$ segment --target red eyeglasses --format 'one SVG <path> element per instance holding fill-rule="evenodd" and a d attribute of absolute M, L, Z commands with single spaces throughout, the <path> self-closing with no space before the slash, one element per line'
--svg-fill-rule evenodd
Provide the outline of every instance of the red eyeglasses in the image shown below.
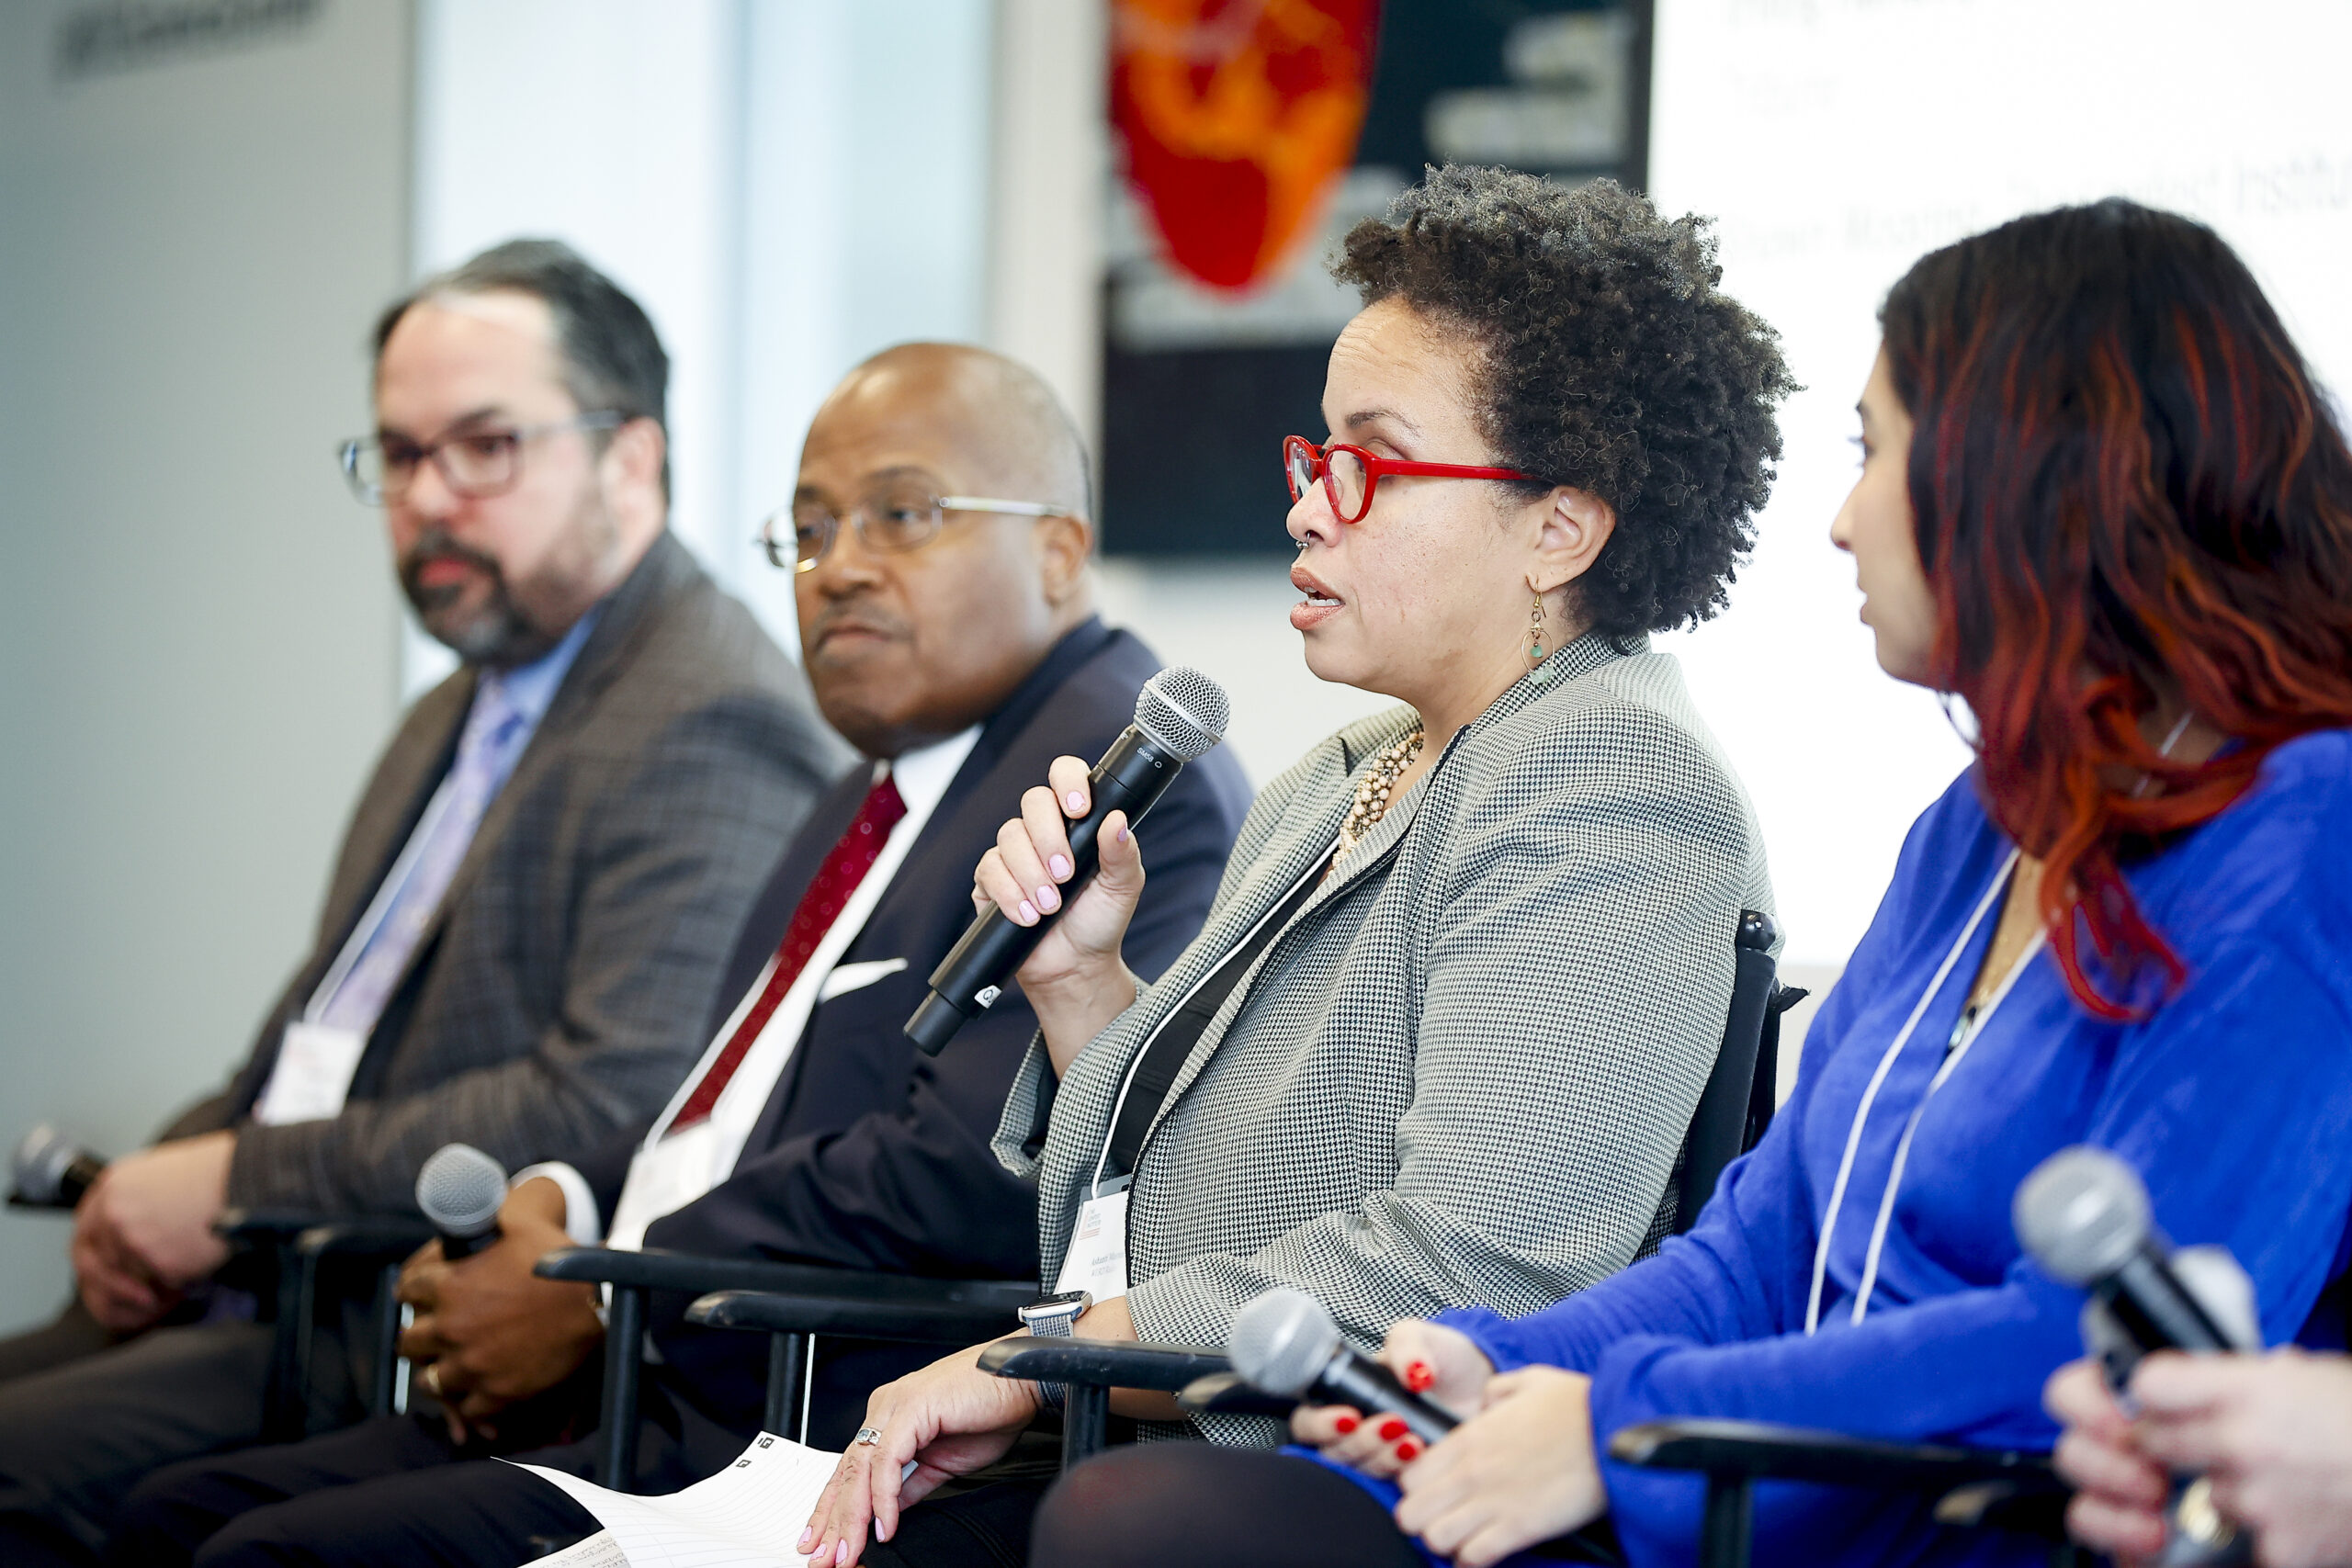
<path fill-rule="evenodd" d="M 1378 480 L 1385 475 L 1465 479 L 1525 480 L 1531 477 L 1510 468 L 1415 462 L 1383 457 L 1356 446 L 1334 443 L 1321 447 L 1296 434 L 1285 437 L 1283 448 L 1285 475 L 1294 502 L 1302 499 L 1307 489 L 1320 479 L 1336 517 L 1345 525 L 1359 522 L 1368 513 Z"/>

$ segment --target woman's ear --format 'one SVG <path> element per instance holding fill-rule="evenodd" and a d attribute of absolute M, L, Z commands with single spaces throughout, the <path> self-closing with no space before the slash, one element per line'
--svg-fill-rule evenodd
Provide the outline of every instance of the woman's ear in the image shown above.
<path fill-rule="evenodd" d="M 1613 506 L 1598 496 L 1570 486 L 1556 487 L 1547 499 L 1537 544 L 1538 564 L 1533 579 L 1546 593 L 1577 579 L 1589 570 L 1612 535 L 1618 520 Z"/>

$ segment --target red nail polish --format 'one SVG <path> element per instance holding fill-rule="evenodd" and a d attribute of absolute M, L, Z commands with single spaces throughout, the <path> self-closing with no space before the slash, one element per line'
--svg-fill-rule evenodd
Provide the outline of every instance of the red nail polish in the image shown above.
<path fill-rule="evenodd" d="M 1338 1432 L 1343 1436 L 1351 1434 L 1356 1430 L 1360 1425 L 1359 1417 L 1342 1415 L 1335 1419 L 1335 1426 Z"/>
<path fill-rule="evenodd" d="M 1405 1437 L 1409 1429 L 1405 1422 L 1398 1418 L 1391 1417 L 1382 1423 L 1377 1432 L 1382 1440 L 1392 1442 Z"/>
<path fill-rule="evenodd" d="M 1408 1440 L 1397 1444 L 1395 1450 L 1397 1460 L 1401 1462 L 1409 1462 L 1419 1456 L 1420 1450 L 1419 1445 L 1413 1441 Z"/>
<path fill-rule="evenodd" d="M 1409 1363 L 1405 1370 L 1403 1381 L 1408 1390 L 1415 1393 L 1424 1392 L 1433 1385 L 1436 1375 L 1425 1361 L 1416 1360 Z"/>

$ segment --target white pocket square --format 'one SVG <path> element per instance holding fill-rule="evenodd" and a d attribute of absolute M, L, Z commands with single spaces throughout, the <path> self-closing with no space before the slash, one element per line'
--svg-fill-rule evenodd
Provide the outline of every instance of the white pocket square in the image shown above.
<path fill-rule="evenodd" d="M 908 967 L 907 959 L 901 958 L 839 964 L 830 973 L 820 987 L 817 1000 L 820 1004 L 849 992 L 863 988 Z"/>

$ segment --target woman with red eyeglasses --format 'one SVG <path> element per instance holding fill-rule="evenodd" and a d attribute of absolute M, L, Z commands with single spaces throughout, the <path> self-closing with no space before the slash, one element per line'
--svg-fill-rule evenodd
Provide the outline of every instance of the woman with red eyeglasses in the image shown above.
<path fill-rule="evenodd" d="M 1087 763 L 1064 757 L 978 869 L 977 896 L 1023 925 L 1062 912 L 1020 975 L 1043 1035 L 1016 1080 L 996 1144 L 1004 1164 L 1038 1182 L 1046 1314 L 1084 1335 L 1218 1346 L 1237 1308 L 1277 1284 L 1308 1290 L 1363 1339 L 1397 1316 L 1474 1303 L 1526 1311 L 1620 1270 L 1673 1227 L 1678 1154 L 1724 1032 L 1740 911 L 1771 908 L 1762 845 L 1742 788 L 1650 635 L 1719 610 L 1779 449 L 1773 410 L 1790 384 L 1770 331 L 1721 292 L 1706 231 L 1603 181 L 1571 192 L 1521 174 L 1448 168 L 1351 233 L 1340 272 L 1367 300 L 1330 355 L 1323 443 L 1283 441 L 1305 659 L 1316 673 L 1402 704 L 1319 742 L 1259 796 L 1201 937 L 1157 984 L 1142 986 L 1119 959 L 1151 833 L 1107 819 L 1099 875 L 1072 892 L 1066 821 L 1087 811 Z M 1001 1464 L 1050 1392 L 981 1374 L 968 1350 L 878 1391 L 802 1542 L 817 1562 L 1020 1562 L 1045 1476 Z M 1113 1408 L 1169 1436 L 1271 1445 L 1274 1423 L 1226 1416 L 1186 1422 L 1165 1396 L 1119 1395 Z M 956 1495 L 915 1504 L 954 1476 Z"/>

